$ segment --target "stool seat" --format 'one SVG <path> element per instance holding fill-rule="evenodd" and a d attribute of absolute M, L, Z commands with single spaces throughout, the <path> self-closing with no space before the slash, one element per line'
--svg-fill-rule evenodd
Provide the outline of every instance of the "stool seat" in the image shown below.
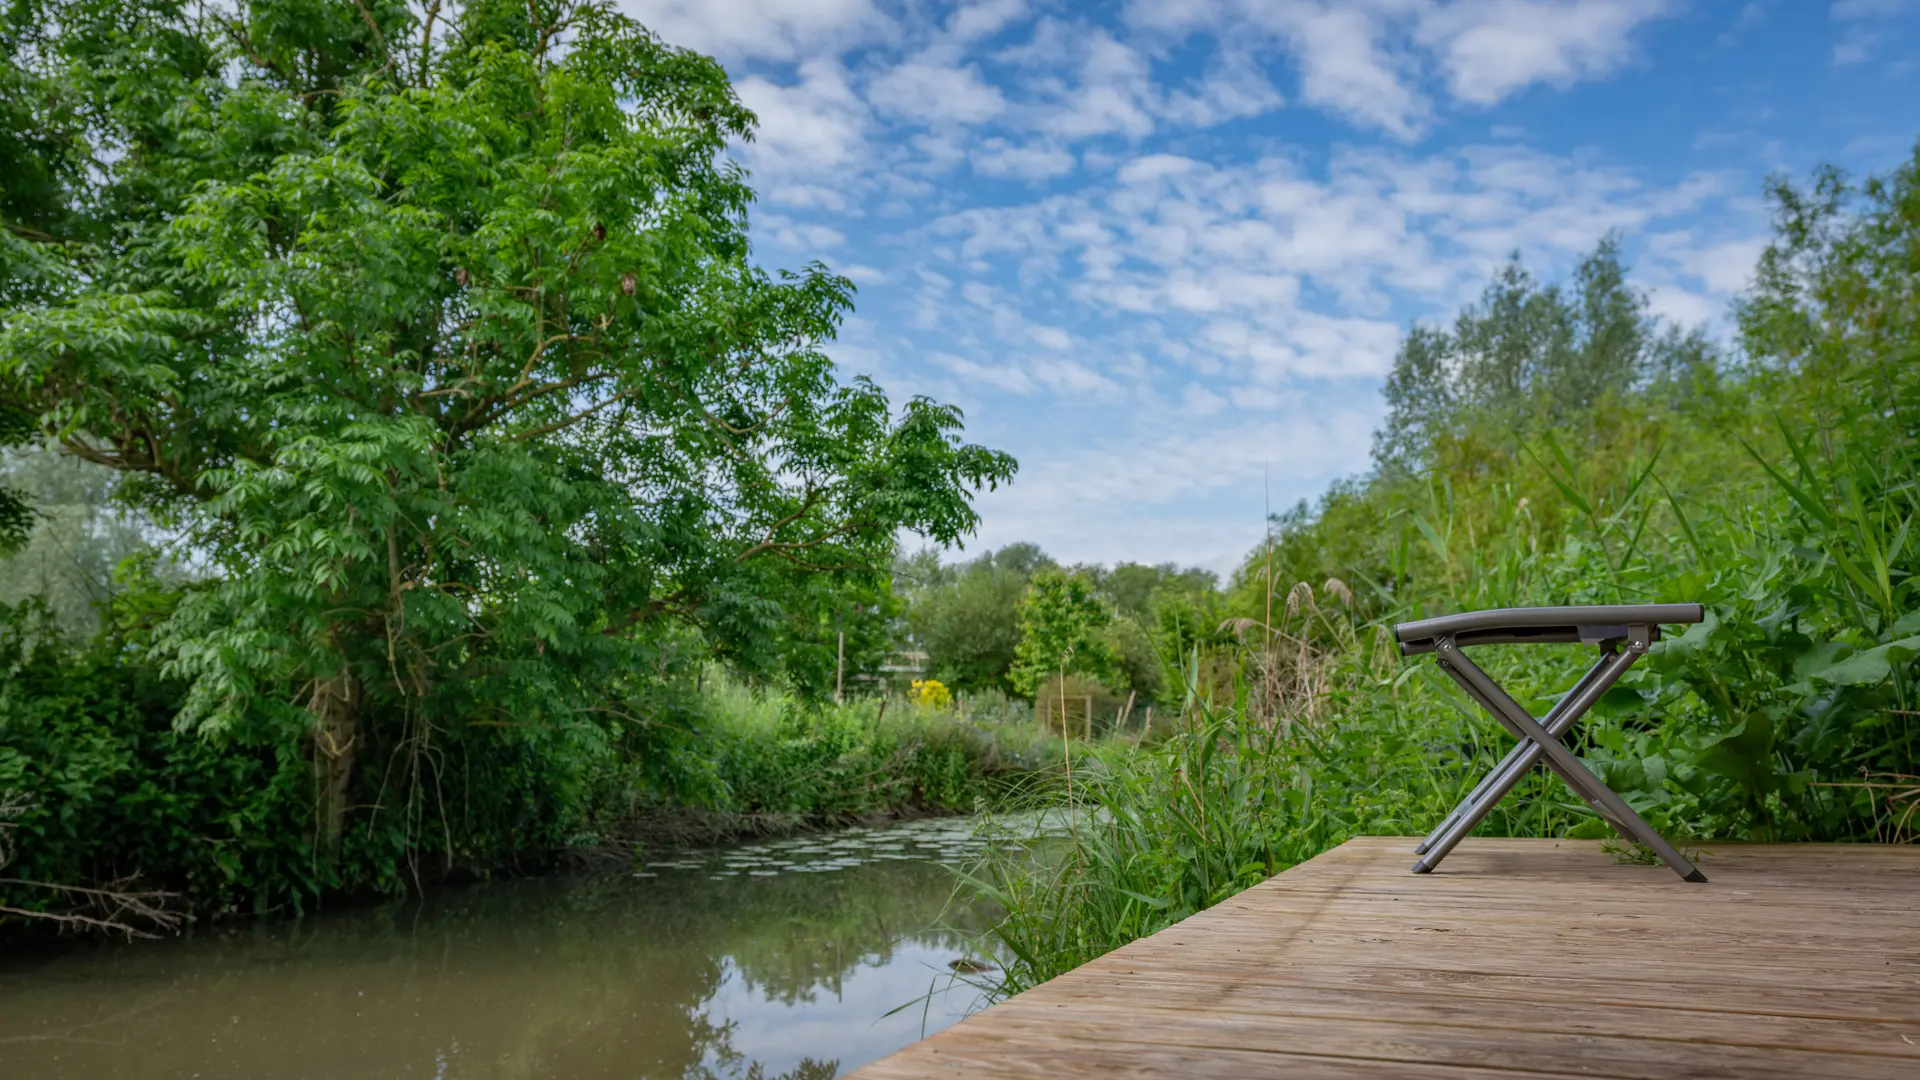
<path fill-rule="evenodd" d="M 1661 625 L 1702 623 L 1705 609 L 1695 602 L 1666 604 L 1569 606 L 1495 609 L 1436 617 L 1395 625 L 1394 634 L 1404 655 L 1436 654 L 1437 664 L 1519 742 L 1416 849 L 1415 873 L 1430 873 L 1536 763 L 1543 762 L 1623 837 L 1643 844 L 1687 882 L 1706 882 L 1705 876 L 1559 741 L 1659 636 Z M 1599 646 L 1599 659 L 1545 717 L 1536 719 L 1465 655 L 1464 649 L 1478 645 L 1580 643 Z"/>
<path fill-rule="evenodd" d="M 1658 640 L 1659 625 L 1694 624 L 1704 620 L 1704 608 L 1698 603 L 1672 603 L 1668 604 L 1567 606 L 1492 609 L 1430 618 L 1396 625 L 1393 631 L 1403 654 L 1410 656 L 1433 652 L 1438 638 L 1451 635 L 1457 645 L 1528 643 L 1597 643 L 1610 640 L 1625 640 L 1632 625 L 1650 627 L 1653 640 Z"/>

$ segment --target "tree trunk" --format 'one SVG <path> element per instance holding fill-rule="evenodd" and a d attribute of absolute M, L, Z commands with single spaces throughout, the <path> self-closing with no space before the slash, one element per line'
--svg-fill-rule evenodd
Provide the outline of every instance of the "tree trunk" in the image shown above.
<path fill-rule="evenodd" d="M 358 714 L 361 703 L 361 687 L 358 679 L 350 671 L 344 671 L 317 680 L 307 708 L 313 717 L 313 762 L 319 796 L 316 816 L 322 832 L 321 838 L 329 861 L 337 858 L 346 819 L 352 770 L 357 750 Z"/>

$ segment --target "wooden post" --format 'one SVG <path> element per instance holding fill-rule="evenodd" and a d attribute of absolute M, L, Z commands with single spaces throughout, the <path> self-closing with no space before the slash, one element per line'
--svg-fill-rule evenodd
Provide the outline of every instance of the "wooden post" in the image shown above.
<path fill-rule="evenodd" d="M 1089 694 L 1084 697 L 1085 708 L 1084 729 L 1086 739 L 1090 741 L 1093 736 L 1093 697 Z"/>

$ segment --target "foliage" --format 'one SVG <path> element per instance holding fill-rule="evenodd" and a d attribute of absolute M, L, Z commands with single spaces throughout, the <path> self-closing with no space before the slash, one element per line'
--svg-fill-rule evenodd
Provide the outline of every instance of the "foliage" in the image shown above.
<path fill-rule="evenodd" d="M 1610 234 L 1580 263 L 1568 288 L 1538 285 L 1515 254 L 1489 284 L 1478 302 L 1460 313 L 1452 330 L 1417 325 L 1403 341 L 1384 389 L 1390 413 L 1376 437 L 1375 457 L 1386 470 L 1418 468 L 1441 440 L 1458 431 L 1463 422 L 1533 432 L 1594 413 L 1642 386 L 1651 373 L 1673 382 L 1712 364 L 1699 334 L 1664 332 L 1646 315 L 1646 298 L 1631 287 L 1619 258 L 1619 238 Z"/>
<path fill-rule="evenodd" d="M 1108 599 L 1117 614 L 1142 622 L 1150 622 L 1157 608 L 1171 597 L 1193 597 L 1210 595 L 1218 589 L 1218 576 L 1211 571 L 1196 567 L 1183 568 L 1174 563 L 1148 564 L 1121 562 L 1109 569 L 1103 566 L 1076 566 L 1075 571 L 1087 578 L 1096 591 Z"/>
<path fill-rule="evenodd" d="M 144 648 L 185 692 L 177 723 L 211 737 L 308 757 L 314 773 L 324 882 L 390 881 L 398 857 L 455 830 L 444 796 L 454 765 L 569 773 L 593 745 L 644 741 L 650 680 L 701 653 L 818 694 L 847 609 L 887 605 L 879 579 L 903 527 L 951 543 L 974 527 L 971 493 L 1012 475 L 1007 456 L 960 441 L 958 410 L 919 398 L 898 407 L 866 379 L 839 380 L 823 348 L 851 305 L 852 284 L 818 267 L 770 274 L 751 258 L 746 178 L 723 152 L 754 129 L 717 62 L 667 45 L 596 0 L 317 9 L 287 0 L 207 7 L 162 0 L 33 0 L 8 8 L 7 139 L 54 155 L 5 193 L 8 282 L 0 332 L 0 406 L 73 455 L 123 473 L 119 496 L 153 518 L 204 573 L 149 631 Z M 398 805 L 402 836 L 369 845 Z"/>
<path fill-rule="evenodd" d="M 837 707 L 747 688 L 733 680 L 661 687 L 649 703 L 658 728 L 638 752 L 578 729 L 573 744 L 552 737 L 510 757 L 495 744 L 437 733 L 428 788 L 444 801 L 444 808 L 404 800 L 372 814 L 346 838 L 343 872 L 330 871 L 321 854 L 312 777 L 298 749 L 233 733 L 183 734 L 172 723 L 182 689 L 138 657 L 138 631 L 119 633 L 83 650 L 71 647 L 40 604 L 8 608 L 0 625 L 0 796 L 20 811 L 9 819 L 12 862 L 0 883 L 0 907 L 56 914 L 73 908 L 64 885 L 127 882 L 174 893 L 172 910 L 204 916 L 304 908 L 333 885 L 393 890 L 427 877 L 538 868 L 567 850 L 671 841 L 680 816 L 707 814 L 707 839 L 773 826 L 802 827 L 876 815 L 963 812 L 1017 796 L 1059 763 L 1063 749 L 1020 715 L 1003 720 L 896 702 L 860 701 Z M 150 581 L 123 574 L 117 607 L 125 624 Z M 421 831 L 417 822 L 432 813 L 442 827 Z"/>
<path fill-rule="evenodd" d="M 776 658 L 780 684 L 803 698 L 819 702 L 833 697 L 837 681 L 844 694 L 861 681 L 878 681 L 893 646 L 893 627 L 904 611 L 904 600 L 894 592 L 892 578 L 883 568 L 872 568 L 828 574 L 798 575 L 788 582 L 780 601 L 785 616 L 774 628 L 767 654 Z M 763 674 L 765 668 L 746 668 L 750 673 Z"/>
<path fill-rule="evenodd" d="M 908 597 L 905 627 L 908 642 L 926 653 L 928 673 L 956 689 L 971 693 L 1014 690 L 1009 678 L 1019 638 L 1017 607 L 1034 572 L 1054 565 L 1036 545 L 1016 543 L 953 567 L 940 565 L 937 553 L 928 549 L 900 562 L 895 571 L 896 586 Z"/>
<path fill-rule="evenodd" d="M 1353 834 L 1423 834 L 1491 768 L 1510 744 L 1429 664 L 1397 656 L 1391 623 L 1452 611 L 1527 605 L 1698 599 L 1709 618 L 1660 642 L 1581 726 L 1574 749 L 1657 828 L 1679 839 L 1912 840 L 1920 781 L 1915 678 L 1920 649 L 1920 596 L 1916 584 L 1920 409 L 1920 281 L 1920 147 L 1907 167 L 1856 187 L 1823 170 L 1810 191 L 1775 185 L 1776 234 L 1738 311 L 1740 360 L 1726 360 L 1695 335 L 1629 321 L 1631 292 L 1607 266 L 1608 246 L 1582 267 L 1575 295 L 1613 300 L 1572 304 L 1508 267 L 1452 335 L 1416 328 L 1403 348 L 1377 470 L 1276 519 L 1273 548 L 1254 551 L 1228 592 L 1237 640 L 1191 652 L 1181 730 L 1158 746 L 1110 749 L 1081 785 L 1102 811 L 1073 847 L 1035 874 L 1012 860 L 988 862 L 982 884 L 1007 914 L 995 932 L 1016 957 L 1002 989 L 1018 990 L 1161 927 Z M 1604 836 L 1609 830 L 1545 771 L 1535 770 L 1480 826 L 1489 835 Z M 1479 659 L 1527 708 L 1543 713 L 1590 659 L 1580 648 L 1491 647 Z M 1200 668 L 1209 651 L 1237 675 L 1224 689 Z"/>
<path fill-rule="evenodd" d="M 115 591 L 114 571 L 121 561 L 149 545 L 149 531 L 138 518 L 115 505 L 112 498 L 117 476 L 112 472 L 40 444 L 5 453 L 0 459 L 0 476 L 26 499 L 32 511 L 32 528 L 22 549 L 0 562 L 0 604 L 16 605 L 34 599 L 46 603 L 63 635 L 79 644 L 99 632 Z"/>
<path fill-rule="evenodd" d="M 907 608 L 903 626 L 907 645 L 925 651 L 930 674 L 972 695 L 985 691 L 1016 692 L 1013 676 L 1020 637 L 1019 608 L 1034 574 L 1056 567 L 1036 545 L 1014 544 L 958 565 L 942 566 L 935 551 L 921 551 L 896 563 L 894 580 Z M 1122 562 L 1116 566 L 1082 565 L 1071 569 L 1113 614 L 1102 634 L 1113 661 L 1105 677 L 1115 689 L 1150 702 L 1167 698 L 1177 701 L 1181 661 L 1196 642 L 1216 640 L 1223 616 L 1217 576 L 1207 569 Z"/>
<path fill-rule="evenodd" d="M 58 911 L 68 897 L 44 885 L 112 882 L 138 872 L 145 881 L 180 891 L 191 905 L 209 912 L 274 905 L 312 893 L 310 789 L 299 761 L 270 746 L 235 740 L 182 738 L 170 725 L 179 693 L 149 665 L 129 664 L 106 648 L 80 653 L 64 648 L 44 606 L 25 604 L 7 609 L 0 625 L 0 655 L 8 667 L 0 688 L 0 790 L 14 793 L 27 807 L 16 821 L 16 857 L 0 890 L 0 905 L 38 911 Z"/>
<path fill-rule="evenodd" d="M 594 780 L 590 830 L 615 838 L 637 828 L 645 833 L 649 818 L 700 810 L 747 819 L 771 817 L 796 824 L 823 824 L 866 815 L 969 811 L 1000 800 L 1023 783 L 1021 775 L 1050 770 L 1062 757 L 1058 740 L 1048 738 L 1025 722 L 997 722 L 991 717 L 966 718 L 945 707 L 900 700 L 852 700 L 840 705 L 806 701 L 722 680 L 684 703 L 684 711 L 652 740 L 647 757 L 607 757 Z"/>
<path fill-rule="evenodd" d="M 1113 619 L 1109 610 L 1094 594 L 1090 583 L 1084 575 L 1047 569 L 1032 576 L 1017 613 L 1021 633 L 1010 677 L 1017 691 L 1031 696 L 1049 676 L 1082 673 L 1104 681 L 1112 676 L 1116 660 L 1104 632 Z"/>

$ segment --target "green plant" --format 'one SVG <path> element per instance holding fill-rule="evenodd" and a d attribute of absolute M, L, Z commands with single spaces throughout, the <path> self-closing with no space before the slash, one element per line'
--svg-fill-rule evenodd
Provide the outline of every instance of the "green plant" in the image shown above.
<path fill-rule="evenodd" d="M 752 134 L 753 119 L 719 64 L 662 43 L 606 2 L 484 0 L 444 9 L 388 3 L 326 9 L 288 0 L 250 0 L 227 10 L 142 0 L 46 0 L 25 21 L 10 15 L 7 71 L 37 88 L 9 101 L 10 142 L 45 144 L 31 227 L 9 220 L 8 289 L 0 312 L 0 410 L 126 478 L 121 494 L 167 529 L 206 571 L 150 631 L 151 654 L 183 689 L 183 728 L 305 756 L 317 779 L 317 852 L 341 881 L 392 873 L 347 867 L 354 833 L 400 831 L 387 846 L 389 858 L 452 829 L 442 792 L 455 745 L 490 763 L 567 774 L 578 747 L 631 735 L 616 721 L 645 673 L 689 634 L 710 654 L 763 675 L 778 674 L 785 645 L 819 642 L 846 589 L 818 588 L 822 577 L 868 578 L 891 558 L 900 528 L 916 529 L 944 544 L 969 532 L 972 492 L 1008 478 L 1006 455 L 960 442 L 958 411 L 917 397 L 896 407 L 871 381 L 839 379 L 824 349 L 851 304 L 852 284 L 818 266 L 770 274 L 750 257 L 747 209 L 753 193 L 722 151 Z M 818 649 L 785 648 L 814 689 L 821 683 Z M 358 807 L 408 807 L 368 821 Z"/>
<path fill-rule="evenodd" d="M 1018 609 L 1020 636 L 1010 677 L 1017 692 L 1032 695 L 1050 675 L 1083 674 L 1100 679 L 1111 678 L 1116 660 L 1104 631 L 1111 623 L 1111 613 L 1096 596 L 1084 575 L 1045 569 L 1032 577 Z"/>
<path fill-rule="evenodd" d="M 1016 991 L 1161 927 L 1353 834 L 1424 834 L 1511 745 L 1428 663 L 1403 662 L 1389 634 L 1393 622 L 1467 608 L 1697 599 L 1708 619 L 1666 639 L 1601 701 L 1571 740 L 1576 752 L 1651 823 L 1677 840 L 1913 840 L 1920 776 L 1915 679 L 1920 650 L 1919 452 L 1920 338 L 1911 302 L 1920 284 L 1920 146 L 1907 166 L 1857 187 L 1823 170 L 1810 193 L 1776 185 L 1776 235 L 1739 310 L 1741 361 L 1734 364 L 1691 336 L 1644 326 L 1607 246 L 1582 269 L 1577 306 L 1510 267 L 1449 335 L 1416 328 L 1396 364 L 1377 470 L 1275 519 L 1273 547 L 1253 552 L 1227 594 L 1236 643 L 1193 641 L 1184 657 L 1182 728 L 1156 747 L 1106 752 L 1080 789 L 1098 808 L 1076 842 L 1040 864 L 991 857 L 975 876 L 982 896 L 1005 914 L 992 932 L 1013 956 L 1001 989 Z M 1538 769 L 1486 818 L 1483 834 L 1605 837 L 1609 828 Z M 1487 647 L 1478 660 L 1538 714 L 1578 676 L 1584 650 Z M 1307 582 L 1352 582 L 1352 604 L 1321 604 Z M 1273 692 L 1273 671 L 1301 672 Z"/>

